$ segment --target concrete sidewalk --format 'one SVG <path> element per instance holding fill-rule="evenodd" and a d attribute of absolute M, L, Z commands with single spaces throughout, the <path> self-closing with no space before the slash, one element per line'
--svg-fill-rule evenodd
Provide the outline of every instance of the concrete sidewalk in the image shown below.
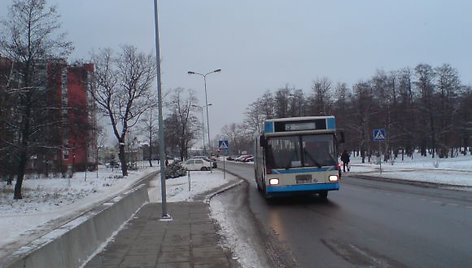
<path fill-rule="evenodd" d="M 191 267 L 199 268 L 214 267 L 240 267 L 238 263 L 231 258 L 231 252 L 219 246 L 219 236 L 217 232 L 217 226 L 210 217 L 209 205 L 202 202 L 180 202 L 176 203 L 168 203 L 168 212 L 172 215 L 173 221 L 161 221 L 161 203 L 150 203 L 141 208 L 132 220 L 115 236 L 114 240 L 107 245 L 103 251 L 98 254 L 83 267 L 89 268 L 128 267 L 144 268 L 159 267 L 180 267 L 184 268 Z"/>

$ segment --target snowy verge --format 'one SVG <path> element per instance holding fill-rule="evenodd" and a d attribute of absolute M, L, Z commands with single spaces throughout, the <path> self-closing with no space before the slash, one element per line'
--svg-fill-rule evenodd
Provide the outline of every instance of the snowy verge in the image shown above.
<path fill-rule="evenodd" d="M 392 161 L 382 163 L 381 166 L 377 163 L 362 163 L 360 158 L 352 158 L 350 172 L 345 173 L 349 176 L 350 174 L 380 178 L 385 178 L 393 180 L 400 180 L 429 183 L 453 186 L 466 187 L 462 190 L 468 190 L 472 185 L 472 156 L 459 156 L 454 158 L 442 159 L 433 159 L 429 157 L 422 157 L 415 154 L 414 158 L 405 158 L 403 161 L 399 159 Z"/>

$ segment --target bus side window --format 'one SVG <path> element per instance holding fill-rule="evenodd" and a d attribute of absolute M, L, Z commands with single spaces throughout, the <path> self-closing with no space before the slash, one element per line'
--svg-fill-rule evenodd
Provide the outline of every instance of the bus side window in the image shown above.
<path fill-rule="evenodd" d="M 274 158 L 273 154 L 272 147 L 269 143 L 266 147 L 266 154 L 267 158 L 266 163 L 268 169 L 272 169 L 272 168 L 274 165 Z"/>

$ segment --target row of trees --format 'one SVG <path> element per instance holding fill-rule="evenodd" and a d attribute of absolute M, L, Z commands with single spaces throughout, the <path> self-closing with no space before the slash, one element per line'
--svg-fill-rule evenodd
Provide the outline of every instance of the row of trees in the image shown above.
<path fill-rule="evenodd" d="M 435 67 L 425 64 L 419 64 L 414 69 L 406 68 L 389 72 L 379 70 L 368 80 L 358 82 L 350 88 L 344 83 L 334 83 L 327 78 L 315 79 L 308 95 L 302 90 L 286 86 L 273 92 L 268 91 L 248 106 L 244 122 L 240 124 L 231 124 L 224 127 L 222 131 L 232 142 L 234 153 L 244 150 L 251 150 L 251 142 L 253 135 L 261 130 L 263 120 L 267 118 L 289 117 L 315 115 L 335 115 L 337 119 L 337 128 L 344 130 L 347 141 L 344 145 L 346 149 L 359 151 L 363 157 L 372 155 L 379 147 L 372 142 L 372 129 L 385 128 L 388 134 L 383 146 L 388 155 L 402 152 L 411 155 L 415 149 L 419 149 L 422 155 L 430 153 L 432 157 L 452 157 L 461 150 L 464 154 L 470 145 L 470 139 L 472 132 L 472 88 L 462 84 L 457 70 L 448 64 Z"/>

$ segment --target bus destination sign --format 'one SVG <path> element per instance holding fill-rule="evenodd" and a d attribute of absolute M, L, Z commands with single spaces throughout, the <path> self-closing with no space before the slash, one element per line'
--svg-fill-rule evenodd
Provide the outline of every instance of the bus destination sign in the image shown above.
<path fill-rule="evenodd" d="M 285 126 L 285 131 L 291 131 L 310 130 L 315 130 L 316 128 L 316 123 L 312 121 L 313 122 L 302 122 L 286 123 Z"/>

